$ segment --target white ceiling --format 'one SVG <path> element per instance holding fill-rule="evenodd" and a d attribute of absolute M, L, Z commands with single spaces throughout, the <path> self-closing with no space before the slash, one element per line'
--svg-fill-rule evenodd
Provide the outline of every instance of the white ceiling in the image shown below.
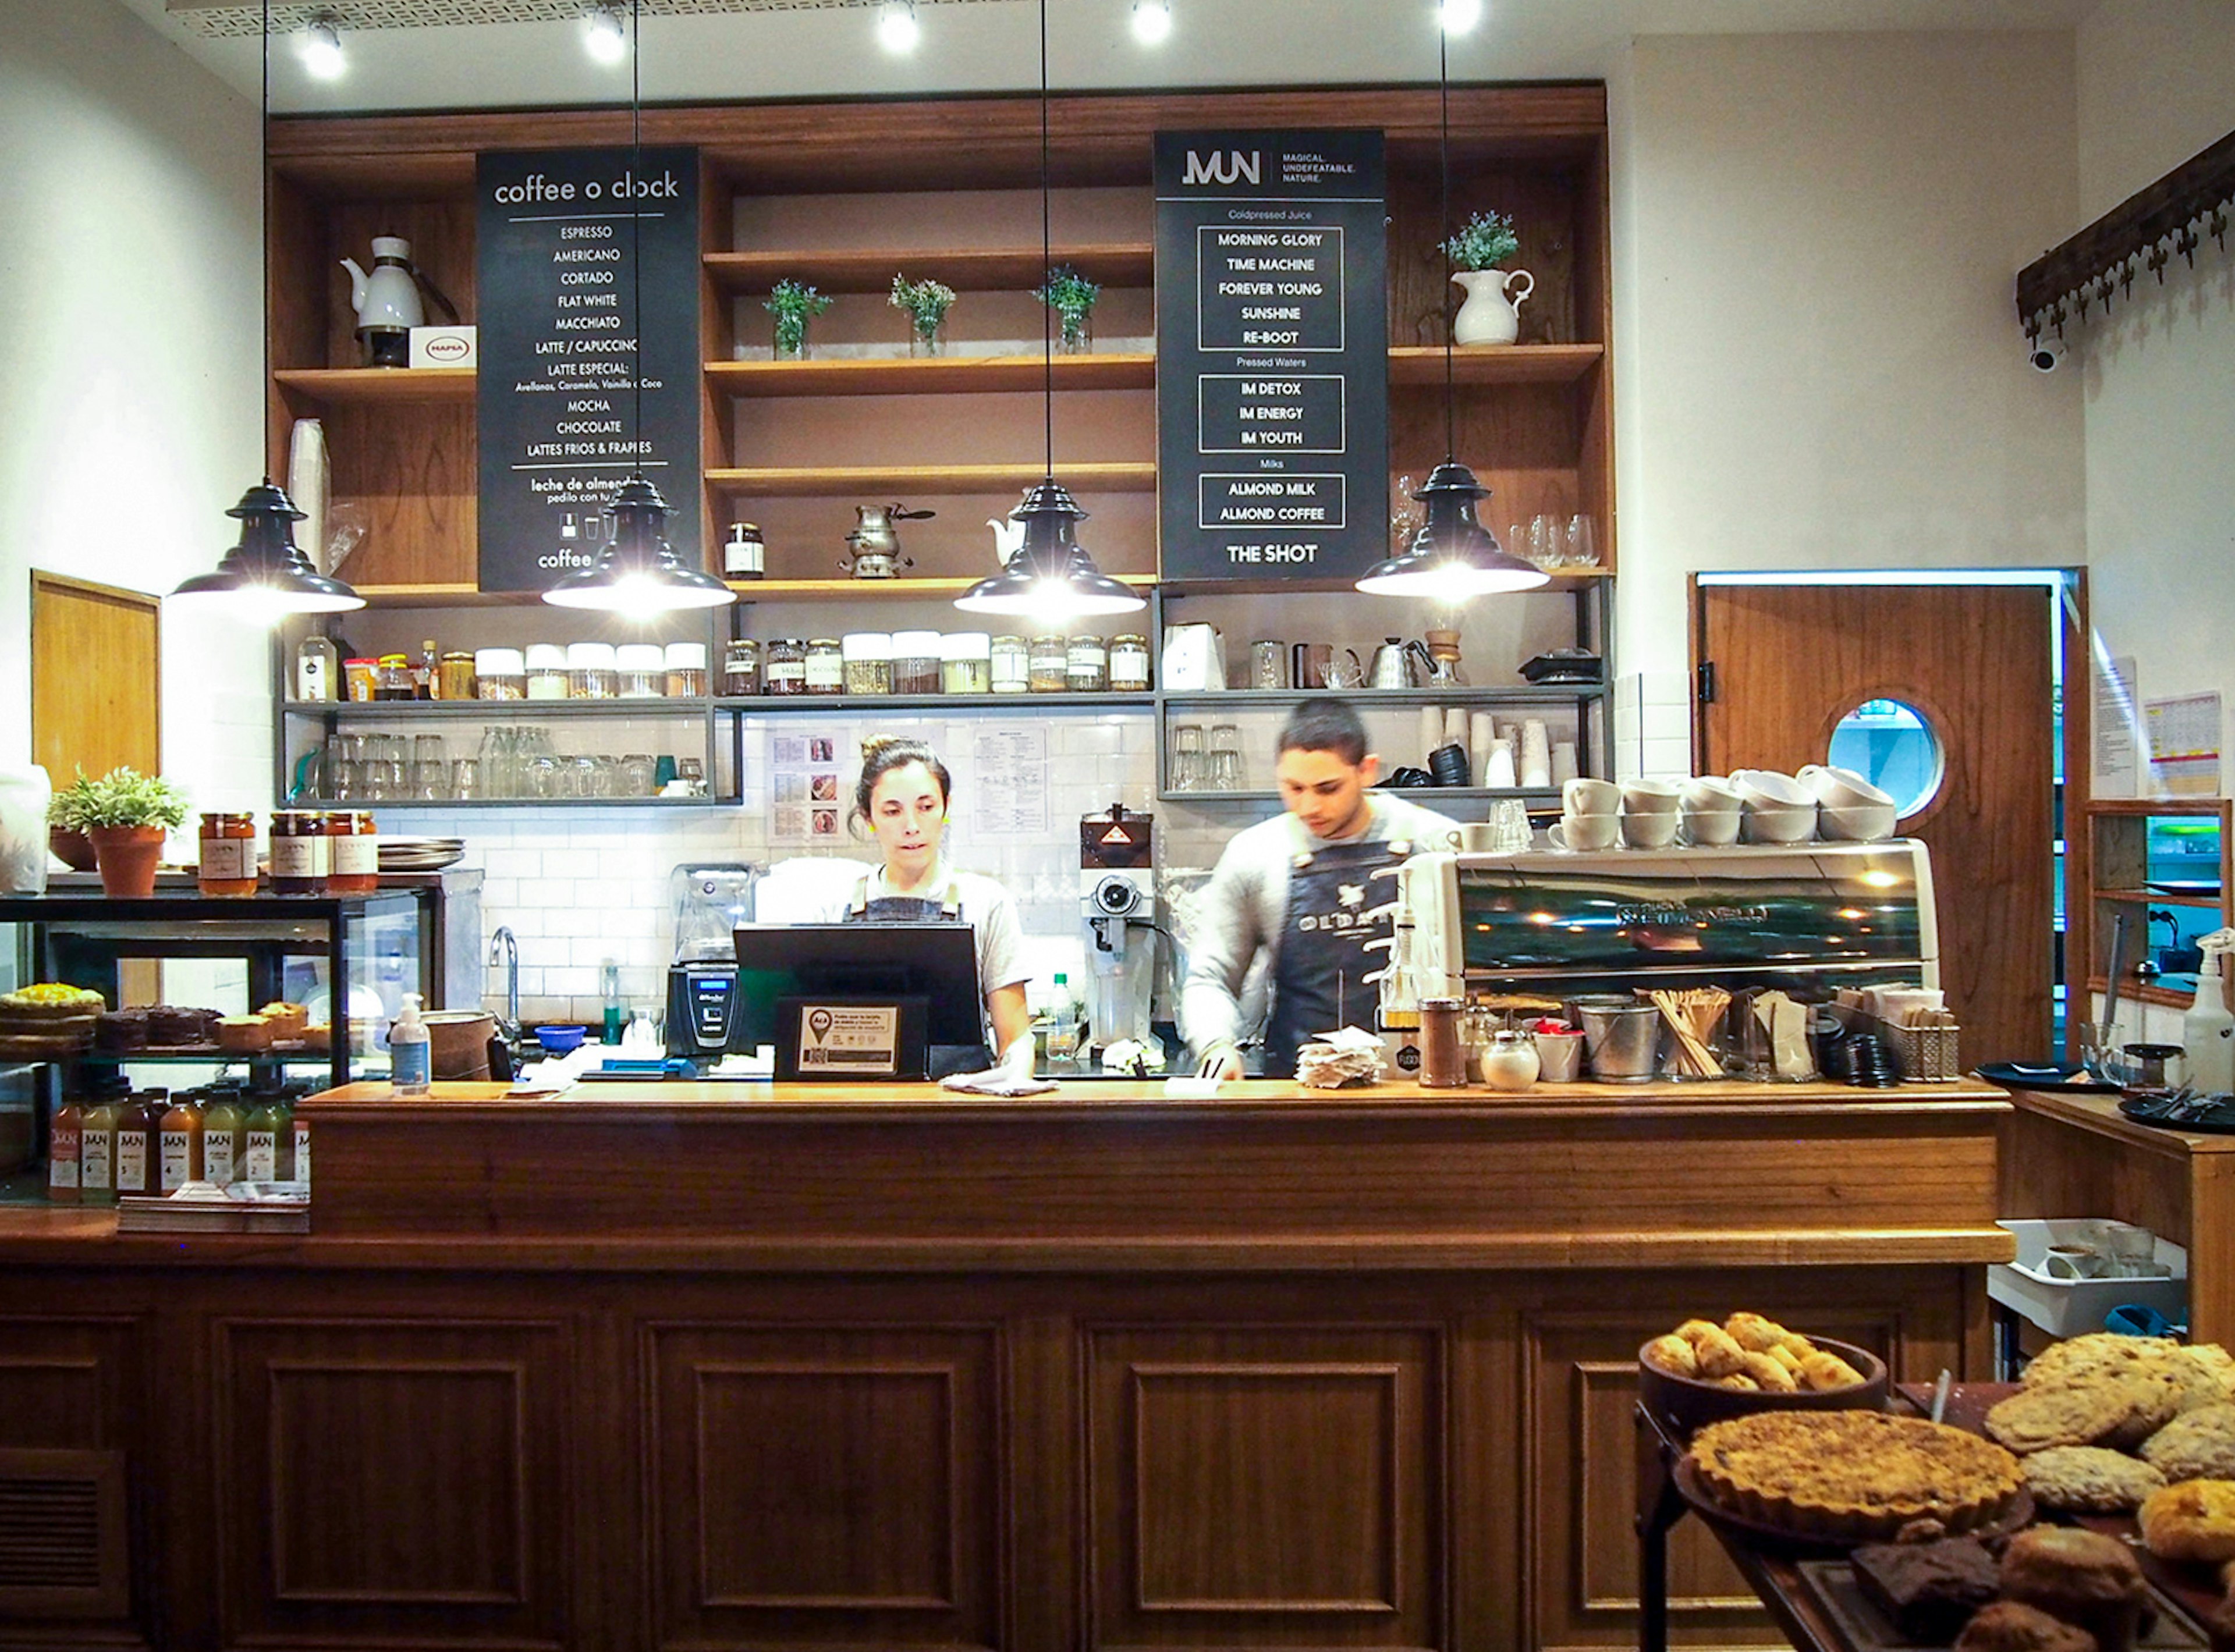
<path fill-rule="evenodd" d="M 1020 90 L 1038 86 L 1038 9 L 1033 0 L 919 0 L 923 43 L 910 57 L 888 56 L 874 42 L 874 5 L 793 3 L 793 9 L 642 19 L 642 93 L 647 102 Z M 1051 79 L 1058 89 L 1433 82 L 1437 62 L 1432 0 L 1170 0 L 1176 30 L 1160 48 L 1137 45 L 1128 28 L 1130 0 L 1047 0 Z M 2071 29 L 2096 0 L 1488 0 L 1485 22 L 1451 44 L 1454 80 L 1495 81 L 1603 77 L 1628 38 L 1651 34 Z M 630 71 L 591 63 L 573 22 L 357 30 L 345 36 L 349 73 L 332 83 L 310 79 L 285 37 L 272 43 L 272 96 L 275 113 L 339 113 L 627 102 Z M 252 100 L 259 88 L 258 38 L 210 38 L 168 14 L 165 0 L 121 0 L 188 56 Z"/>

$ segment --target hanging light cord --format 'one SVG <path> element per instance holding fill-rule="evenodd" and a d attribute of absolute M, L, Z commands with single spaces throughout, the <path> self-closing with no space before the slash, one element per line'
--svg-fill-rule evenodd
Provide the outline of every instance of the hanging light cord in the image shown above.
<path fill-rule="evenodd" d="M 263 0 L 261 33 L 261 75 L 259 115 L 259 233 L 262 242 L 263 312 L 260 316 L 262 372 L 259 382 L 259 439 L 263 458 L 264 483 L 271 486 L 269 416 L 272 376 L 271 305 L 272 276 L 270 240 L 271 193 L 268 130 L 270 116 L 270 77 L 271 60 L 270 0 Z"/>
<path fill-rule="evenodd" d="M 632 303 L 634 338 L 632 384 L 631 475 L 638 480 L 643 477 L 641 400 L 643 376 L 640 226 L 642 213 L 642 159 L 640 71 L 640 0 L 631 0 L 632 149 Z"/>
<path fill-rule="evenodd" d="M 1440 289 L 1442 306 L 1448 307 L 1452 280 L 1448 90 L 1448 30 L 1439 18 L 1440 137 L 1439 141 L 1439 222 L 1445 233 L 1440 240 L 1444 280 Z M 1446 462 L 1455 460 L 1455 394 L 1453 378 L 1454 319 L 1447 314 L 1445 331 L 1445 387 Z"/>
<path fill-rule="evenodd" d="M 1043 288 L 1052 279 L 1051 186 L 1047 0 L 1039 0 L 1040 135 L 1040 161 L 1043 228 Z M 1045 451 L 1047 479 L 1052 481 L 1052 340 L 1054 310 L 1052 303 L 1043 302 Z"/>

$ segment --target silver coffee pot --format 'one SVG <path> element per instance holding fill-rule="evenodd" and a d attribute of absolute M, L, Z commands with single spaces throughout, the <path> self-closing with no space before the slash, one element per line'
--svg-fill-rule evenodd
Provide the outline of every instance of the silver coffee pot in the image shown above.
<path fill-rule="evenodd" d="M 931 518 L 937 513 L 930 509 L 909 510 L 898 502 L 884 506 L 856 506 L 857 524 L 846 536 L 850 555 L 839 559 L 839 565 L 858 580 L 895 579 L 902 567 L 913 566 L 913 559 L 901 555 L 895 522 Z"/>

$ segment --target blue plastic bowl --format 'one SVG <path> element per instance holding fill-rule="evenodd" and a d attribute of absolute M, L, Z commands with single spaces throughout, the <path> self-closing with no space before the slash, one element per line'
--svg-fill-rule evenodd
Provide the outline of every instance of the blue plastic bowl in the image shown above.
<path fill-rule="evenodd" d="M 584 1041 L 587 1035 L 587 1027 L 580 1026 L 552 1026 L 538 1027 L 535 1034 L 537 1040 L 547 1053 L 556 1055 L 567 1054 L 577 1049 Z"/>

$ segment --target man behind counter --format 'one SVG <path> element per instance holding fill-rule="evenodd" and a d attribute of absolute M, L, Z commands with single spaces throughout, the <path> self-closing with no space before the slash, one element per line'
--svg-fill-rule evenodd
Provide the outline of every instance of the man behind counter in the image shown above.
<path fill-rule="evenodd" d="M 1206 889 L 1181 1007 L 1185 1028 L 1204 1077 L 1240 1074 L 1238 993 L 1258 952 L 1268 954 L 1272 1001 L 1266 1026 L 1264 1071 L 1268 1077 L 1293 1077 L 1299 1045 L 1344 1023 L 1369 1026 L 1377 989 L 1364 978 L 1386 964 L 1386 950 L 1367 951 L 1367 941 L 1391 936 L 1394 881 L 1370 875 L 1405 860 L 1415 848 L 1444 849 L 1458 829 L 1452 820 L 1394 795 L 1370 790 L 1380 769 L 1358 714 L 1340 699 L 1322 697 L 1299 704 L 1278 737 L 1276 776 L 1287 813 L 1239 832 L 1228 845 Z"/>

